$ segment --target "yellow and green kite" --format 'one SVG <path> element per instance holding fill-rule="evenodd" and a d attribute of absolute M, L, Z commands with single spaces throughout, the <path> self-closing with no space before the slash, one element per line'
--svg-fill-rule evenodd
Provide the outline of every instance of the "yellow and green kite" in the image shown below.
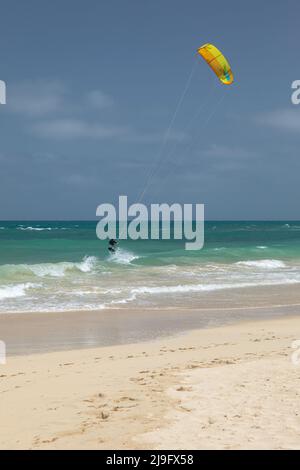
<path fill-rule="evenodd" d="M 199 48 L 198 52 L 204 59 L 214 72 L 222 83 L 228 85 L 233 84 L 233 74 L 230 66 L 227 60 L 217 47 L 211 44 L 207 43 Z"/>

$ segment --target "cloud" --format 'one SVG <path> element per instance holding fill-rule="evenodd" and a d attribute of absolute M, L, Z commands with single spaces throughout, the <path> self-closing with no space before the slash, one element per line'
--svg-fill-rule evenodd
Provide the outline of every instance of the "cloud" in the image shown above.
<path fill-rule="evenodd" d="M 98 109 L 109 108 L 113 106 L 114 105 L 114 101 L 112 97 L 104 93 L 103 91 L 99 90 L 92 90 L 86 94 L 85 98 L 87 105 L 93 108 Z"/>
<path fill-rule="evenodd" d="M 160 133 L 150 133 L 139 131 L 128 126 L 103 124 L 99 122 L 93 122 L 82 119 L 52 119 L 38 122 L 31 126 L 31 131 L 39 137 L 62 140 L 75 139 L 80 139 L 84 138 L 88 139 L 105 140 L 113 139 L 130 143 L 157 143 L 162 142 L 164 136 Z M 185 133 L 173 132 L 168 135 L 168 141 L 180 142 L 186 138 Z"/>
<path fill-rule="evenodd" d="M 96 121 L 93 111 L 101 109 L 107 111 L 115 105 L 114 98 L 99 89 L 90 90 L 72 99 L 72 90 L 67 88 L 62 81 L 42 79 L 22 82 L 11 86 L 8 110 L 23 117 L 30 118 L 29 131 L 39 138 L 45 138 L 57 140 L 85 139 L 100 140 L 112 140 L 132 144 L 161 144 L 165 138 L 163 132 L 139 129 L 129 125 L 116 122 L 108 123 L 104 121 L 105 116 L 100 117 L 103 121 Z M 172 130 L 168 135 L 167 142 L 173 142 L 179 144 L 185 141 L 188 137 L 186 133 L 180 131 Z"/>
<path fill-rule="evenodd" d="M 106 111 L 114 107 L 114 99 L 98 88 L 84 93 L 72 100 L 72 91 L 66 87 L 64 83 L 56 80 L 45 79 L 28 81 L 12 85 L 8 109 L 12 112 L 31 119 L 29 126 L 30 132 L 40 138 L 44 138 L 60 140 L 81 139 L 106 140 L 115 140 L 130 144 L 161 144 L 165 138 L 163 132 L 154 131 L 150 132 L 130 126 L 126 124 L 100 122 L 92 119 L 93 111 L 102 109 Z M 172 130 L 168 135 L 167 142 L 174 142 L 179 144 L 185 141 L 188 137 L 186 133 L 180 131 Z"/>
<path fill-rule="evenodd" d="M 46 115 L 50 113 L 56 112 L 62 109 L 64 97 L 66 90 L 64 85 L 60 81 L 52 80 L 36 80 L 34 81 L 28 81 L 13 85 L 10 88 L 9 101 L 8 99 L 7 109 L 13 112 L 32 117 L 38 117 Z"/>
<path fill-rule="evenodd" d="M 32 118 L 36 118 L 60 112 L 68 113 L 78 111 L 91 109 L 107 109 L 113 107 L 114 101 L 112 97 L 101 90 L 92 90 L 80 96 L 76 96 L 76 99 L 70 100 L 69 91 L 64 83 L 57 80 L 42 79 L 38 80 L 30 80 L 19 83 L 12 84 L 10 88 L 10 94 L 7 109 L 17 114 L 28 116 Z"/>
<path fill-rule="evenodd" d="M 48 138 L 61 139 L 88 138 L 97 139 L 101 140 L 115 138 L 125 138 L 130 132 L 129 127 L 117 126 L 110 126 L 99 123 L 90 123 L 86 121 L 78 119 L 54 119 L 37 123 L 32 126 L 32 131 L 39 136 Z"/>
<path fill-rule="evenodd" d="M 300 109 L 288 109 L 276 110 L 259 116 L 256 120 L 258 123 L 264 125 L 278 129 L 294 132 L 300 132 Z"/>

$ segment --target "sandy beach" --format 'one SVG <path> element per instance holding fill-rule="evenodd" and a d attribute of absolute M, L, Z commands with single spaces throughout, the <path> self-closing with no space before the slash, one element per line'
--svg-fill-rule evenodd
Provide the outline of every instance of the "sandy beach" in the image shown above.
<path fill-rule="evenodd" d="M 41 2 L 1 2 L 0 148 L 0 450 L 107 450 L 112 455 L 133 456 L 132 451 L 171 450 L 173 455 L 194 450 L 300 450 L 300 243 L 299 186 L 300 75 L 295 55 L 299 37 L 300 2 L 217 1 L 88 1 Z M 134 466 L 198 463 L 195 458 L 149 461 L 141 456 Z M 104 462 L 131 465 L 132 460 L 117 460 Z"/>
<path fill-rule="evenodd" d="M 292 364 L 292 342 L 300 338 L 300 317 L 290 317 L 267 319 L 187 332 L 183 335 L 132 344 L 124 344 L 94 348 L 13 356 L 8 356 L 7 365 L 0 365 L 0 449 L 261 449 L 300 449 L 300 365 Z"/>

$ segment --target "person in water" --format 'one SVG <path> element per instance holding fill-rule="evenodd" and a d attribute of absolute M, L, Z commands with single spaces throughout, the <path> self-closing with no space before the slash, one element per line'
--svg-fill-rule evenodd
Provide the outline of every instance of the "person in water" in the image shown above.
<path fill-rule="evenodd" d="M 114 239 L 110 239 L 109 242 L 108 250 L 112 253 L 115 253 L 116 251 L 118 241 Z"/>

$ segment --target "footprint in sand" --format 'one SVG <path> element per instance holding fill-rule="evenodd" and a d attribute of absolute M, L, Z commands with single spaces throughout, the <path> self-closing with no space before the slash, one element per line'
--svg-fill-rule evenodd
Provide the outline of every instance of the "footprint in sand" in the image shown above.
<path fill-rule="evenodd" d="M 183 391 L 185 392 L 192 391 L 192 387 L 186 386 L 181 386 L 177 388 L 176 391 Z"/>
<path fill-rule="evenodd" d="M 196 364 L 198 365 L 194 364 L 190 364 L 186 367 L 189 369 L 193 369 L 201 367 L 199 366 L 201 365 Z M 213 362 L 215 362 L 214 360 Z"/>
<path fill-rule="evenodd" d="M 133 397 L 127 396 L 123 396 L 114 402 L 117 404 L 110 409 L 114 412 L 118 412 L 123 410 L 125 411 L 128 409 L 138 406 L 137 399 Z M 107 410 L 103 410 L 102 412 L 101 410 L 100 418 L 103 420 L 107 420 L 110 415 L 109 414 Z M 106 407 L 109 405 L 106 403 L 97 407 L 99 408 L 97 409 Z"/>
<path fill-rule="evenodd" d="M 137 401 L 137 399 L 132 397 L 124 396 L 122 397 L 118 400 L 116 401 Z"/>
<path fill-rule="evenodd" d="M 101 419 L 103 420 L 107 420 L 109 417 L 109 413 L 108 413 L 104 411 L 102 411 L 100 415 Z"/>

